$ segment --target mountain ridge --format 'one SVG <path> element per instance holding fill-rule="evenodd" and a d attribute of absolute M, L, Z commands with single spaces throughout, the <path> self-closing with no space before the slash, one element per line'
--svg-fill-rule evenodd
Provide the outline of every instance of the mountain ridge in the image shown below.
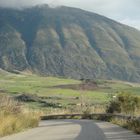
<path fill-rule="evenodd" d="M 140 82 L 140 35 L 140 31 L 100 15 L 90 12 L 76 8 L 65 7 L 65 6 L 57 8 L 51 8 L 47 6 L 38 6 L 21 10 L 14 9 L 0 8 L 0 68 L 8 71 L 12 71 L 16 70 L 23 71 L 27 69 L 39 74 L 68 77 L 78 79 L 86 78 L 89 79 L 97 78 L 110 79 L 116 79 L 130 81 Z"/>

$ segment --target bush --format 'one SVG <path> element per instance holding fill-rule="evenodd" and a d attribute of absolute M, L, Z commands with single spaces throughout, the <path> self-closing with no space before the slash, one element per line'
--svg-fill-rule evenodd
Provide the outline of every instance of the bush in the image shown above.
<path fill-rule="evenodd" d="M 107 108 L 106 112 L 109 113 L 120 113 L 121 112 L 120 103 L 117 101 L 111 101 L 108 107 Z"/>
<path fill-rule="evenodd" d="M 140 98 L 137 96 L 135 96 L 131 94 L 121 93 L 123 94 L 119 94 L 116 98 L 117 99 L 112 100 L 107 108 L 107 113 L 116 113 L 114 112 L 119 113 L 124 113 L 128 115 L 134 116 L 134 113 L 137 111 L 135 110 L 140 108 Z"/>
<path fill-rule="evenodd" d="M 136 109 L 140 107 L 140 103 L 138 102 L 140 102 L 140 98 L 137 96 L 135 96 L 131 94 L 122 93 L 124 94 L 120 94 L 118 97 L 118 102 L 120 103 L 121 111 L 122 112 L 123 112 L 130 115 L 134 115 L 134 114 L 136 110 Z"/>
<path fill-rule="evenodd" d="M 140 109 L 140 98 L 137 96 L 131 94 L 121 93 L 123 94 L 119 94 L 116 99 L 112 100 L 107 108 L 107 113 L 121 113 L 126 114 L 131 116 L 132 117 L 128 120 L 123 119 L 119 118 L 113 118 L 112 117 L 111 122 L 117 124 L 121 126 L 129 129 L 134 131 L 135 132 L 140 134 L 140 120 L 136 119 L 133 119 L 136 112 L 136 111 Z"/>

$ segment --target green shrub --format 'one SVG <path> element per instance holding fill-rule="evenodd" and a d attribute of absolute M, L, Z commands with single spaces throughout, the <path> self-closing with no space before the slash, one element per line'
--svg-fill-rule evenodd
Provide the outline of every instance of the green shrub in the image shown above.
<path fill-rule="evenodd" d="M 119 94 L 116 98 L 117 99 L 112 100 L 107 108 L 107 113 L 121 113 L 129 115 L 133 118 L 134 114 L 135 116 L 136 111 L 140 109 L 140 98 L 137 96 L 130 94 L 124 93 Z M 113 118 L 112 117 L 111 122 L 117 124 L 121 126 L 129 129 L 134 131 L 135 132 L 140 134 L 140 120 L 136 119 L 131 119 L 127 120 L 119 118 Z"/>
<path fill-rule="evenodd" d="M 118 102 L 120 103 L 121 111 L 122 112 L 123 112 L 130 115 L 134 115 L 135 112 L 138 107 L 139 109 L 140 106 L 139 101 L 140 103 L 140 98 L 137 96 L 135 96 L 131 94 L 122 93 L 124 94 L 120 94 L 118 97 Z"/>
<path fill-rule="evenodd" d="M 134 115 L 136 111 L 136 110 L 140 108 L 140 98 L 137 96 L 130 94 L 124 93 L 120 93 L 122 94 L 119 94 L 116 98 L 112 100 L 108 106 L 106 111 L 108 112 L 106 113 L 116 113 L 114 112 L 119 113 L 124 113 L 128 115 L 134 116 Z"/>
<path fill-rule="evenodd" d="M 111 101 L 108 107 L 107 108 L 106 112 L 109 113 L 117 113 L 115 112 L 119 113 L 121 112 L 121 110 L 120 103 L 117 101 Z"/>

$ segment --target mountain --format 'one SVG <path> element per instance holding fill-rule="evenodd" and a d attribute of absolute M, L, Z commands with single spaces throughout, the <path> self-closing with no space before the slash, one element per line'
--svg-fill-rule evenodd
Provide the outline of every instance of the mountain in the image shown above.
<path fill-rule="evenodd" d="M 71 78 L 80 79 L 84 78 L 91 79 L 97 78 L 104 79 L 116 79 L 130 81 L 140 82 L 140 31 L 130 27 L 122 24 L 100 15 L 79 9 L 67 7 L 61 6 L 63 7 L 51 8 L 46 5 L 38 6 L 21 10 L 12 9 L 4 8 L 0 8 L 0 68 L 4 70 L 10 71 L 14 71 L 16 70 L 21 71 L 30 70 L 38 74 L 69 77 Z"/>

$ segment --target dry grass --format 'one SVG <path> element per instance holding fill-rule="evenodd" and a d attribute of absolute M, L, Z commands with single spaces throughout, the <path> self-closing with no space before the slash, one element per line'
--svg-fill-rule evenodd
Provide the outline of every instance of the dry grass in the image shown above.
<path fill-rule="evenodd" d="M 140 134 L 140 120 L 136 119 L 134 119 L 129 121 L 128 120 L 127 127 L 128 129 L 132 130 L 137 133 Z"/>
<path fill-rule="evenodd" d="M 120 126 L 125 127 L 127 126 L 127 120 L 122 119 L 118 118 L 120 119 L 116 118 L 112 118 L 110 121 L 114 124 L 116 124 Z"/>
<path fill-rule="evenodd" d="M 25 111 L 23 110 L 21 105 L 20 104 L 9 97 L 2 95 L 0 95 L 0 126 L 0 137 L 12 134 L 18 132 L 22 131 L 28 128 L 32 128 L 38 126 L 39 118 L 37 113 L 33 112 L 29 113 L 31 112 Z"/>
<path fill-rule="evenodd" d="M 140 134 L 140 120 L 136 119 L 126 120 L 122 119 L 118 118 L 120 119 L 116 118 L 114 118 L 110 121 L 113 123 L 128 129 L 133 131 L 137 133 L 138 134 Z"/>

